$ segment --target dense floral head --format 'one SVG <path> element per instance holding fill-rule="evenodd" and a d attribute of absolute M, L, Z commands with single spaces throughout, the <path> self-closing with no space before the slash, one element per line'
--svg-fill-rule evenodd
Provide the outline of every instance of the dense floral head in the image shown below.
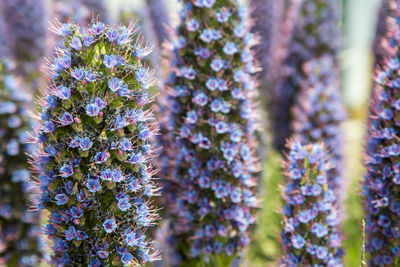
<path fill-rule="evenodd" d="M 169 202 L 168 214 L 171 218 L 170 247 L 175 250 L 170 254 L 178 261 L 193 258 L 211 261 L 217 257 L 227 260 L 235 258 L 250 241 L 249 230 L 254 221 L 254 210 L 257 205 L 254 190 L 254 174 L 258 168 L 258 162 L 254 154 L 254 134 L 256 119 L 252 100 L 256 92 L 252 74 L 257 70 L 250 47 L 257 42 L 248 29 L 247 9 L 234 1 L 226 0 L 217 2 L 212 0 L 184 1 L 184 8 L 181 12 L 181 21 L 174 44 L 174 56 L 171 63 L 173 67 L 168 84 L 170 88 L 166 103 L 166 126 L 171 137 L 168 147 L 170 165 L 164 166 L 170 173 L 170 178 L 167 184 L 172 189 L 166 191 Z"/>
<path fill-rule="evenodd" d="M 334 0 L 311 0 L 307 1 L 300 1 L 302 3 L 296 20 L 290 45 L 284 65 L 280 70 L 284 74 L 282 80 L 278 85 L 273 93 L 272 106 L 272 128 L 274 132 L 274 146 L 280 150 L 284 150 L 285 140 L 292 135 L 292 130 L 290 127 L 292 119 L 290 112 L 286 112 L 291 109 L 300 90 L 301 85 L 306 78 L 303 72 L 303 64 L 311 60 L 319 58 L 325 55 L 329 55 L 333 57 L 335 69 L 338 65 L 338 57 L 341 45 L 341 30 L 340 32 L 341 10 L 340 1 Z"/>
<path fill-rule="evenodd" d="M 332 166 L 327 154 L 325 146 L 317 143 L 308 145 L 303 145 L 297 141 L 290 141 L 288 144 L 289 152 L 284 167 L 287 179 L 284 190 L 284 198 L 286 204 L 282 212 L 284 217 L 284 229 L 282 232 L 282 239 L 285 255 L 282 262 L 282 266 L 287 266 L 291 267 L 300 266 L 324 266 L 337 267 L 342 266 L 341 234 L 338 228 L 339 220 L 339 215 L 335 206 L 336 198 L 334 193 L 330 188 L 328 184 L 328 172 Z"/>
<path fill-rule="evenodd" d="M 40 216 L 39 212 L 28 210 L 31 205 L 31 199 L 32 195 L 30 182 L 31 174 L 29 170 L 28 158 L 25 153 L 34 153 L 34 145 L 27 144 L 28 136 L 27 131 L 32 126 L 29 114 L 30 102 L 33 100 L 30 94 L 12 74 L 10 62 L 1 54 L 0 62 L 0 175 L 0 266 L 38 266 L 44 248 L 40 233 L 39 222 Z"/>
<path fill-rule="evenodd" d="M 135 29 L 131 27 L 112 27 L 97 21 L 83 31 L 75 24 L 63 24 L 57 29 L 57 33 L 64 37 L 65 49 L 57 49 L 56 55 L 49 67 L 49 86 L 43 93 L 41 98 L 40 129 L 33 140 L 40 145 L 41 149 L 34 157 L 33 167 L 37 172 L 37 182 L 41 192 L 37 207 L 49 210 L 50 216 L 45 231 L 52 243 L 53 258 L 50 263 L 59 266 L 87 266 L 126 265 L 133 266 L 157 259 L 146 236 L 146 229 L 154 224 L 156 215 L 151 206 L 151 197 L 157 193 L 158 189 L 153 181 L 154 170 L 150 162 L 153 152 L 149 140 L 157 127 L 152 122 L 152 114 L 148 107 L 150 101 L 147 90 L 153 83 L 151 71 L 142 64 L 142 58 L 150 52 L 135 36 Z"/>
<path fill-rule="evenodd" d="M 340 75 L 339 70 L 335 64 L 333 57 L 329 55 L 314 59 L 302 65 L 305 78 L 302 83 L 300 91 L 292 111 L 293 116 L 292 127 L 293 132 L 301 143 L 305 143 L 324 142 L 332 154 L 330 160 L 333 166 L 328 179 L 332 190 L 337 193 L 342 181 L 341 176 L 344 167 L 342 161 L 342 141 L 341 124 L 346 116 L 342 98 L 340 91 Z"/>
<path fill-rule="evenodd" d="M 370 113 L 371 111 L 367 140 L 366 163 L 367 171 L 364 183 L 364 194 L 366 217 L 366 225 L 367 241 L 366 248 L 370 255 L 370 266 L 395 266 L 400 259 L 400 248 L 399 244 L 400 236 L 400 204 L 399 199 L 400 195 L 399 191 L 400 179 L 400 148 L 398 142 L 398 134 L 400 130 L 400 78 L 399 71 L 400 67 L 399 40 L 400 35 L 396 35 L 393 41 L 396 45 L 397 54 L 390 59 L 384 69 L 377 75 L 377 83 L 374 94 L 374 98 L 371 104 Z M 397 32 L 399 28 L 399 24 L 397 24 Z M 399 18 L 396 23 L 400 23 Z"/>

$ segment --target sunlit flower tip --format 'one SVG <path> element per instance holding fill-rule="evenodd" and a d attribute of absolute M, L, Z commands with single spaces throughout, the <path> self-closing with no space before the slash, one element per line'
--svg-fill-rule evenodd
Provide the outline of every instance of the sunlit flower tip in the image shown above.
<path fill-rule="evenodd" d="M 97 23 L 92 25 L 92 28 L 91 28 L 94 34 L 99 35 L 103 32 L 104 26 L 105 25 L 101 22 L 97 22 Z"/>
<path fill-rule="evenodd" d="M 106 33 L 107 37 L 110 42 L 114 42 L 117 39 L 118 35 L 118 30 L 116 29 L 112 29 L 114 30 L 108 30 Z"/>
<path fill-rule="evenodd" d="M 58 34 L 64 37 L 66 37 L 72 34 L 71 25 L 72 24 L 64 23 L 59 30 Z"/>

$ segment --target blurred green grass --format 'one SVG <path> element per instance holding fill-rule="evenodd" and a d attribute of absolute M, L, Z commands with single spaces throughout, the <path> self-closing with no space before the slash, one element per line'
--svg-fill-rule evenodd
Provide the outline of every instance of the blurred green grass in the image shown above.
<path fill-rule="evenodd" d="M 271 151 L 267 156 L 263 167 L 261 184 L 260 189 L 260 193 L 263 197 L 260 203 L 261 207 L 257 223 L 257 227 L 253 234 L 253 241 L 245 258 L 245 265 L 257 267 L 268 266 L 277 266 L 281 255 L 281 247 L 279 238 L 281 230 L 281 223 L 282 217 L 280 213 L 283 202 L 281 195 L 281 186 L 283 183 L 283 177 L 281 169 L 282 158 L 280 154 L 275 151 Z"/>

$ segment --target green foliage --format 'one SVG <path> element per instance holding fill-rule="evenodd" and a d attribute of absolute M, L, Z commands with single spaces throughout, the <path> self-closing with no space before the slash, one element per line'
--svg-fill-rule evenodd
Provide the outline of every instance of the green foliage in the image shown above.
<path fill-rule="evenodd" d="M 263 166 L 262 181 L 260 191 L 260 195 L 263 196 L 261 205 L 262 207 L 259 214 L 258 223 L 257 227 L 253 234 L 254 241 L 253 241 L 245 258 L 249 265 L 254 267 L 263 266 L 276 266 L 282 252 L 279 235 L 282 229 L 281 220 L 282 222 L 282 217 L 280 213 L 283 203 L 280 186 L 283 184 L 284 180 L 282 173 L 281 163 L 282 159 L 281 155 L 275 151 L 271 151 L 268 156 Z"/>

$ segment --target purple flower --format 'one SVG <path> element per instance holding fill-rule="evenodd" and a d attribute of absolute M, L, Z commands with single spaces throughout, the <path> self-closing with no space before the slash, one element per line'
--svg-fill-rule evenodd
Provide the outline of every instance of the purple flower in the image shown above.
<path fill-rule="evenodd" d="M 195 103 L 201 106 L 205 106 L 206 105 L 208 101 L 208 97 L 207 96 L 204 92 L 201 91 L 199 92 L 194 96 L 193 101 Z"/>
<path fill-rule="evenodd" d="M 117 39 L 118 35 L 118 30 L 116 29 L 112 29 L 114 30 L 110 30 L 106 32 L 106 35 L 107 37 L 110 42 L 114 42 Z"/>
<path fill-rule="evenodd" d="M 79 146 L 83 152 L 84 151 L 89 150 L 93 144 L 88 137 L 83 137 L 85 138 L 80 138 L 79 141 Z"/>
<path fill-rule="evenodd" d="M 71 72 L 71 76 L 77 80 L 81 81 L 82 80 L 84 79 L 85 75 L 85 70 L 82 68 L 75 68 L 74 71 Z"/>
<path fill-rule="evenodd" d="M 147 82 L 145 81 L 147 81 L 149 77 L 146 69 L 142 68 L 141 68 L 135 72 L 135 79 L 140 82 L 145 83 Z"/>
<path fill-rule="evenodd" d="M 98 179 L 88 179 L 87 184 L 86 182 L 86 186 L 91 193 L 94 193 L 98 191 L 102 188 L 100 183 Z"/>
<path fill-rule="evenodd" d="M 83 210 L 81 208 L 77 207 L 73 207 L 70 209 L 70 213 L 72 217 L 77 218 L 78 218 L 82 217 L 83 213 Z"/>
<path fill-rule="evenodd" d="M 206 83 L 206 87 L 210 90 L 213 91 L 217 89 L 218 89 L 219 85 L 218 80 L 215 78 L 212 77 L 208 79 Z"/>
<path fill-rule="evenodd" d="M 132 143 L 129 139 L 125 138 L 121 140 L 119 144 L 120 149 L 123 151 L 128 151 L 132 149 Z"/>
<path fill-rule="evenodd" d="M 79 37 L 74 37 L 71 41 L 71 47 L 78 51 L 82 49 L 82 43 Z"/>
<path fill-rule="evenodd" d="M 113 92 L 115 92 L 121 89 L 128 89 L 126 84 L 121 80 L 115 77 L 114 78 L 108 81 L 108 85 L 109 89 Z"/>
<path fill-rule="evenodd" d="M 49 133 L 54 132 L 56 128 L 55 127 L 53 123 L 54 122 L 49 121 L 45 121 L 42 128 L 45 133 Z"/>
<path fill-rule="evenodd" d="M 91 46 L 91 45 L 94 41 L 94 37 L 91 35 L 85 34 L 83 37 L 84 46 L 87 47 Z"/>
<path fill-rule="evenodd" d="M 144 162 L 144 159 L 141 153 L 132 153 L 132 155 L 129 161 L 132 164 L 140 164 Z"/>
<path fill-rule="evenodd" d="M 66 126 L 72 124 L 74 121 L 72 116 L 69 112 L 65 112 L 60 119 L 60 122 L 62 126 Z"/>
<path fill-rule="evenodd" d="M 228 44 L 227 42 L 223 48 L 223 52 L 228 55 L 232 55 L 238 52 L 238 49 L 236 44 L 232 42 L 228 42 Z"/>
<path fill-rule="evenodd" d="M 208 43 L 212 41 L 213 39 L 213 35 L 212 30 L 208 29 L 205 29 L 200 35 L 200 39 L 205 42 Z"/>
<path fill-rule="evenodd" d="M 87 115 L 92 117 L 94 116 L 98 116 L 100 111 L 100 110 L 99 106 L 95 103 L 91 103 L 93 104 L 88 104 L 86 107 L 86 113 Z"/>
<path fill-rule="evenodd" d="M 122 263 L 127 264 L 132 264 L 133 260 L 134 260 L 133 255 L 129 253 L 125 253 L 122 257 L 121 259 Z"/>
<path fill-rule="evenodd" d="M 101 172 L 100 178 L 107 181 L 111 181 L 113 177 L 113 173 L 111 169 L 106 169 L 106 170 Z"/>
<path fill-rule="evenodd" d="M 130 40 L 129 33 L 122 33 L 122 34 L 118 36 L 117 40 L 117 44 L 120 45 L 124 45 L 130 42 Z"/>
<path fill-rule="evenodd" d="M 63 205 L 68 202 L 68 197 L 64 194 L 59 194 L 55 195 L 56 204 L 59 205 Z"/>
<path fill-rule="evenodd" d="M 115 67 L 119 64 L 118 59 L 115 55 L 104 55 L 104 59 L 103 62 L 105 66 L 109 69 L 113 69 Z"/>
<path fill-rule="evenodd" d="M 58 86 L 56 90 L 56 96 L 60 98 L 61 99 L 66 100 L 70 99 L 71 95 L 70 89 L 66 87 L 62 86 Z"/>
<path fill-rule="evenodd" d="M 213 59 L 210 65 L 210 66 L 214 71 L 218 72 L 224 67 L 225 63 L 222 59 L 218 58 L 214 59 Z"/>
<path fill-rule="evenodd" d="M 186 29 L 191 32 L 194 32 L 198 30 L 200 26 L 198 21 L 194 19 L 192 19 L 186 22 Z"/>
<path fill-rule="evenodd" d="M 131 205 L 128 198 L 123 198 L 118 201 L 118 208 L 122 211 L 126 211 L 131 208 Z"/>
<path fill-rule="evenodd" d="M 104 27 L 104 24 L 101 22 L 97 22 L 97 23 L 92 25 L 92 30 L 96 35 L 100 35 L 103 31 Z"/>
<path fill-rule="evenodd" d="M 108 151 L 104 151 L 102 152 L 98 152 L 94 158 L 95 163 L 98 164 L 105 163 L 110 157 L 110 153 Z"/>
<path fill-rule="evenodd" d="M 106 233 L 110 233 L 114 232 L 117 227 L 116 222 L 114 218 L 110 218 L 112 219 L 108 219 L 103 223 L 103 227 L 106 232 Z"/>
<path fill-rule="evenodd" d="M 65 178 L 68 177 L 72 176 L 72 175 L 74 172 L 73 167 L 71 165 L 65 164 L 60 168 L 60 175 Z"/>
<path fill-rule="evenodd" d="M 70 226 L 65 232 L 65 239 L 68 241 L 70 241 L 76 238 L 77 236 L 77 232 L 74 226 Z"/>
<path fill-rule="evenodd" d="M 85 73 L 85 78 L 88 82 L 92 82 L 96 81 L 96 74 L 91 71 L 93 70 L 86 70 Z"/>

